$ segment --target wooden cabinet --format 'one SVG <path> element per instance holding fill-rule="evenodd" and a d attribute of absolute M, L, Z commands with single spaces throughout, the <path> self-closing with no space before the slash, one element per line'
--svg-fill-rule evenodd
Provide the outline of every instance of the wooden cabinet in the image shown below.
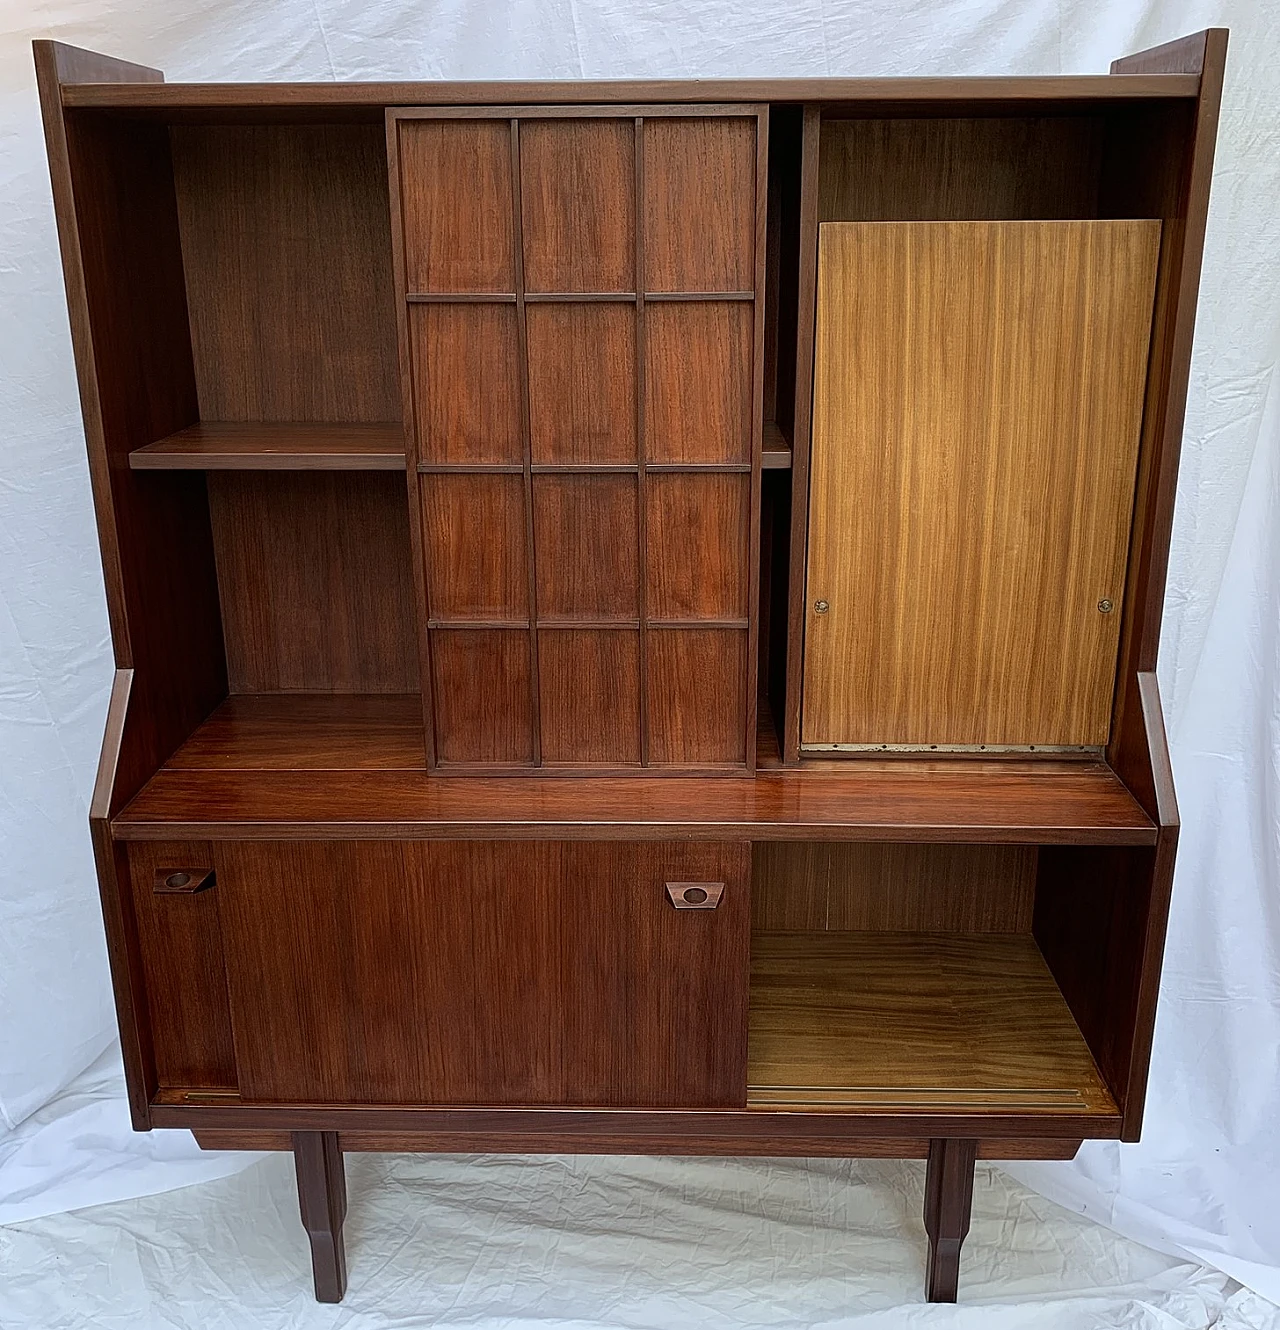
<path fill-rule="evenodd" d="M 976 1158 L 1069 1158 L 1084 1138 L 1139 1138 L 1179 823 L 1154 669 L 1226 34 L 1213 30 L 1082 77 L 506 84 L 166 85 L 157 72 L 47 42 L 36 53 L 117 669 L 91 821 L 134 1126 L 194 1130 L 204 1147 L 291 1150 L 320 1298 L 342 1297 L 343 1152 L 360 1149 L 927 1158 L 928 1297 L 954 1299 Z"/>

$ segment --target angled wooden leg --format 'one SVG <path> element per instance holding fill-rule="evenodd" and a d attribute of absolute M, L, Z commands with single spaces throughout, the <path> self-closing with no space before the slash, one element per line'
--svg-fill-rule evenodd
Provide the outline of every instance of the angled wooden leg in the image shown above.
<path fill-rule="evenodd" d="M 292 1141 L 296 1167 L 301 1218 L 310 1240 L 316 1300 L 328 1303 L 340 1303 L 346 1290 L 347 1276 L 342 1230 L 347 1208 L 343 1159 L 337 1132 L 293 1132 Z"/>
<path fill-rule="evenodd" d="M 960 1250 L 969 1229 L 977 1140 L 941 1138 L 930 1140 L 924 1204 L 924 1222 L 929 1241 L 926 1295 L 930 1302 L 955 1302 L 957 1296 Z"/>

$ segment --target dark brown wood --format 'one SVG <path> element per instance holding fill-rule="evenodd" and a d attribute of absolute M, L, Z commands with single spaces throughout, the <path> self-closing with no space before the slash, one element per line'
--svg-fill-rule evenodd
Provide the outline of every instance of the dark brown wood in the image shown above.
<path fill-rule="evenodd" d="M 645 682 L 649 728 L 649 760 L 653 766 L 742 765 L 745 761 L 743 726 L 747 690 L 746 632 L 733 629 L 656 628 L 650 620 Z"/>
<path fill-rule="evenodd" d="M 526 534 L 524 482 L 519 474 L 431 474 L 421 478 L 427 570 L 428 601 L 433 622 L 497 621 L 526 626 L 530 619 L 529 572 Z"/>
<path fill-rule="evenodd" d="M 1157 829 L 1114 775 L 1102 765 L 1081 762 L 863 759 L 836 772 L 766 769 L 753 778 L 642 777 L 547 782 L 515 775 L 456 782 L 393 771 L 334 772 L 321 781 L 312 773 L 161 770 L 111 826 L 123 839 L 228 838 L 461 837 L 542 838 L 549 834 L 602 839 L 703 836 L 773 840 L 996 842 L 1015 844 L 1155 845 Z M 459 640 L 449 680 L 486 679 L 486 690 L 472 693 L 474 706 L 500 707 L 508 688 L 502 666 L 501 643 L 525 640 L 521 632 L 454 630 L 436 637 Z M 672 639 L 669 656 L 679 654 L 682 630 L 654 630 L 650 645 Z M 706 637 L 742 640 L 744 633 L 706 631 Z"/>
<path fill-rule="evenodd" d="M 315 1295 L 318 1302 L 335 1303 L 342 1301 L 347 1285 L 345 1248 L 342 1230 L 348 1207 L 342 1151 L 338 1135 L 334 1132 L 292 1132 L 291 1141 L 295 1161 L 301 1218 L 311 1246 Z"/>
<path fill-rule="evenodd" d="M 645 603 L 648 622 L 746 619 L 750 610 L 748 552 L 750 532 L 750 483 L 747 475 L 660 473 L 650 475 L 647 481 Z"/>
<path fill-rule="evenodd" d="M 407 317 L 412 360 L 412 386 L 419 461 L 433 463 L 521 463 L 522 455 L 518 325 L 515 310 L 507 304 L 421 304 L 411 306 Z"/>
<path fill-rule="evenodd" d="M 617 303 L 534 304 L 527 308 L 532 459 L 536 463 L 634 463 L 636 459 L 636 316 L 633 308 Z"/>
<path fill-rule="evenodd" d="M 191 327 L 191 342 L 201 418 L 208 421 L 264 421 L 381 422 L 399 417 L 389 219 L 383 141 L 376 127 L 351 125 L 239 126 L 177 126 L 173 131 L 173 168 Z"/>
<path fill-rule="evenodd" d="M 393 474 L 314 472 L 214 472 L 208 478 L 209 509 L 216 553 L 229 688 L 232 693 L 295 691 L 405 693 L 419 687 L 407 522 L 401 483 Z"/>
<path fill-rule="evenodd" d="M 623 629 L 543 629 L 539 630 L 540 704 L 543 767 L 597 765 L 612 767 L 637 766 L 641 761 L 640 712 L 639 631 Z"/>
<path fill-rule="evenodd" d="M 401 123 L 399 149 L 399 187 L 404 226 L 406 291 L 415 292 L 512 292 L 515 285 L 514 264 L 516 251 L 510 203 L 513 188 L 508 126 L 502 121 L 415 120 Z"/>
<path fill-rule="evenodd" d="M 497 843 L 222 845 L 215 849 L 241 1092 L 245 1102 L 648 1105 L 681 1107 L 740 1105 L 745 1093 L 746 997 L 749 921 L 749 848 L 746 844 L 588 845 L 551 842 L 520 846 Z M 716 911 L 673 911 L 663 891 L 665 880 L 722 879 L 726 891 Z"/>
<path fill-rule="evenodd" d="M 808 488 L 811 439 L 814 331 L 815 327 L 820 171 L 821 107 L 806 104 L 803 115 L 799 193 L 797 303 L 796 323 L 792 447 L 792 473 L 784 710 L 780 716 L 782 761 L 789 765 L 799 762 L 804 627 L 806 616 L 805 562 L 808 538 Z"/>
<path fill-rule="evenodd" d="M 498 1133 L 455 1132 L 440 1134 L 341 1132 L 339 1139 L 343 1152 L 529 1153 L 534 1154 L 567 1153 L 605 1155 L 635 1153 L 634 1138 L 598 1136 L 514 1136 Z M 664 1144 L 663 1153 L 674 1156 L 696 1155 L 849 1157 L 850 1145 L 848 1139 L 757 1135 L 748 1140 L 709 1136 L 684 1137 Z M 1071 1160 L 1077 1153 L 1082 1141 L 1045 1138 L 979 1140 L 977 1158 L 981 1160 Z M 293 1138 L 288 1131 L 233 1131 L 214 1129 L 194 1132 L 199 1145 L 206 1150 L 291 1151 Z M 855 1151 L 859 1158 L 927 1158 L 929 1141 L 916 1137 L 858 1140 Z"/>
<path fill-rule="evenodd" d="M 753 383 L 753 305 L 743 302 L 710 301 L 689 303 L 648 301 L 645 319 L 645 432 L 648 460 L 656 462 L 749 462 L 751 455 Z"/>
<path fill-rule="evenodd" d="M 433 690 L 436 704 L 435 733 L 439 764 L 530 765 L 534 762 L 529 635 L 515 628 L 493 630 L 456 628 L 432 632 Z"/>
<path fill-rule="evenodd" d="M 634 126 L 629 120 L 612 119 L 531 122 L 521 130 L 521 172 L 525 249 L 525 283 L 534 292 L 630 292 L 633 288 L 635 234 L 634 155 Z"/>
<path fill-rule="evenodd" d="M 844 1154 L 856 1158 L 862 1141 L 909 1137 L 927 1140 L 940 1137 L 971 1138 L 978 1125 L 990 1140 L 1009 1138 L 1022 1140 L 1115 1139 L 1120 1133 L 1120 1116 L 1086 1115 L 1067 1110 L 939 1112 L 932 1108 L 832 1112 L 816 1109 L 777 1112 L 757 1107 L 717 1109 L 622 1109 L 528 1108 L 483 1106 L 450 1108 L 396 1105 L 247 1104 L 231 1099 L 187 1098 L 182 1092 L 166 1091 L 151 1106 L 155 1126 L 195 1130 L 336 1130 L 340 1132 L 503 1134 L 514 1140 L 573 1139 L 584 1147 L 578 1152 L 593 1153 L 584 1137 L 630 1141 L 630 1153 L 664 1153 L 668 1143 L 695 1137 L 715 1137 L 744 1146 L 761 1137 L 828 1141 L 827 1154 L 838 1139 L 846 1142 Z"/>
<path fill-rule="evenodd" d="M 252 108 L 259 114 L 276 110 L 297 116 L 313 111 L 331 116 L 344 110 L 380 119 L 384 107 L 440 107 L 453 116 L 463 107 L 553 104 L 558 114 L 574 104 L 638 104 L 645 114 L 652 114 L 655 103 L 678 103 L 683 114 L 699 114 L 702 103 L 751 102 L 808 102 L 851 103 L 898 110 L 916 105 L 935 111 L 1009 110 L 1022 106 L 1058 111 L 1078 110 L 1082 103 L 1119 104 L 1153 99 L 1196 98 L 1199 83 L 1194 74 L 960 77 L 642 80 L 295 83 L 152 84 L 70 81 L 62 96 L 69 107 L 125 107 L 164 113 L 213 111 L 225 114 L 228 108 Z"/>
<path fill-rule="evenodd" d="M 191 894 L 161 890 L 156 882 L 180 870 L 207 878 L 213 871 L 212 846 L 206 842 L 156 842 L 128 847 L 132 899 L 158 1087 L 237 1089 L 237 1075 L 223 958 L 219 894 L 216 886 Z"/>
<path fill-rule="evenodd" d="M 959 1139 L 935 1139 L 930 1141 L 925 1189 L 924 1222 L 929 1241 L 926 1294 L 929 1302 L 955 1302 L 957 1297 L 960 1253 L 963 1242 L 969 1231 L 976 1141 Z"/>
<path fill-rule="evenodd" d="M 766 842 L 755 845 L 753 877 L 753 928 L 762 931 L 879 931 L 986 933 L 1025 933 L 1031 930 L 1036 878 L 1036 847 L 998 845 L 836 844 L 817 842 Z"/>
<path fill-rule="evenodd" d="M 129 466 L 135 470 L 384 470 L 403 472 L 405 464 L 403 433 L 399 423 L 367 424 L 228 422 L 205 422 L 188 428 L 129 453 Z"/>
<path fill-rule="evenodd" d="M 1121 122 L 1113 136 L 1104 179 L 1104 204 L 1112 213 L 1121 208 L 1163 218 L 1162 242 L 1131 544 L 1108 759 L 1151 815 L 1156 816 L 1156 795 L 1150 778 L 1138 675 L 1155 670 L 1159 638 L 1198 291 L 1227 44 L 1226 29 L 1212 29 L 1113 63 L 1113 77 L 1155 69 L 1199 74 L 1200 86 L 1194 107 L 1157 119 L 1138 117 Z"/>
<path fill-rule="evenodd" d="M 579 621 L 638 621 L 639 612 L 636 548 L 631 536 L 637 525 L 636 479 L 629 475 L 540 475 L 533 479 L 534 538 L 536 550 L 536 594 L 539 624 Z"/>

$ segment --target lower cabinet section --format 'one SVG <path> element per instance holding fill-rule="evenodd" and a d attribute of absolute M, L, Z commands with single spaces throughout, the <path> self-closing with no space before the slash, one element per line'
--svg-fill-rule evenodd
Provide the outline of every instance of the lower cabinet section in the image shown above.
<path fill-rule="evenodd" d="M 745 1102 L 750 911 L 748 843 L 640 844 L 613 842 L 400 842 L 222 843 L 213 850 L 241 1101 L 462 1105 L 737 1106 Z"/>

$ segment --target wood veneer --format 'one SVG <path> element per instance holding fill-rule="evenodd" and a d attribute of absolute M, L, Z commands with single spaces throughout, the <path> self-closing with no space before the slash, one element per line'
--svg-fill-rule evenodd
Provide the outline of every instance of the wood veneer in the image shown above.
<path fill-rule="evenodd" d="M 1108 739 L 1126 555 L 1159 231 L 1155 221 L 984 223 L 828 223 L 821 226 L 802 732 L 804 746 L 875 745 L 1103 746 Z"/>

